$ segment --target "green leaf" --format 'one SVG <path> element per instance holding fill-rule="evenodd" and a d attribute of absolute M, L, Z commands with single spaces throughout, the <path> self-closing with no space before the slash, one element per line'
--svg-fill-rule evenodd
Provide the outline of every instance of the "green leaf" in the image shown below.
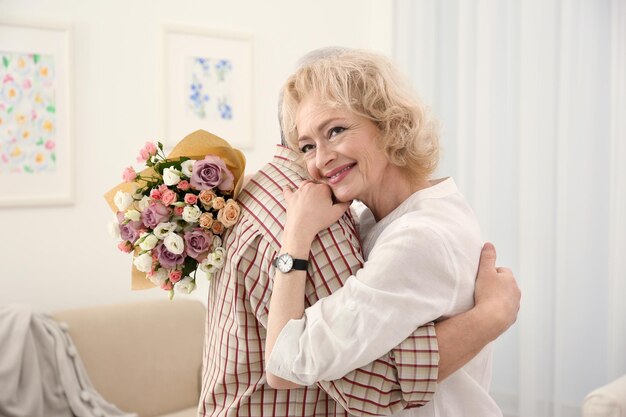
<path fill-rule="evenodd" d="M 56 155 L 55 153 L 51 153 L 50 157 L 53 162 L 56 162 Z"/>
<path fill-rule="evenodd" d="M 7 108 L 7 114 L 11 114 L 13 112 L 14 108 L 12 105 L 11 107 Z"/>
<path fill-rule="evenodd" d="M 4 69 L 8 68 L 10 62 L 8 58 L 9 57 L 3 56 L 3 66 L 6 68 Z"/>
<path fill-rule="evenodd" d="M 183 157 L 171 160 L 166 160 L 159 162 L 155 164 L 154 169 L 161 174 L 162 174 L 164 169 L 167 168 L 172 167 L 174 166 L 178 168 L 182 162 L 183 162 L 189 159 L 190 158 L 184 157 Z"/>
<path fill-rule="evenodd" d="M 47 108 L 46 106 L 46 110 L 50 113 L 55 113 L 56 111 L 56 110 L 55 106 L 51 104 Z"/>
<path fill-rule="evenodd" d="M 33 170 L 29 167 L 31 166 L 25 165 L 24 164 L 23 168 L 25 172 L 29 173 L 33 173 Z"/>
<path fill-rule="evenodd" d="M 188 276 L 190 276 L 193 271 L 195 271 L 198 266 L 198 262 L 194 259 L 188 256 L 185 259 L 182 271 L 183 277 Z"/>
<path fill-rule="evenodd" d="M 33 60 L 36 65 L 38 63 L 40 59 L 40 55 L 38 54 L 34 54 L 33 56 Z"/>
<path fill-rule="evenodd" d="M 39 139 L 36 143 L 36 145 L 40 146 L 44 144 L 44 142 L 43 138 L 39 138 Z"/>

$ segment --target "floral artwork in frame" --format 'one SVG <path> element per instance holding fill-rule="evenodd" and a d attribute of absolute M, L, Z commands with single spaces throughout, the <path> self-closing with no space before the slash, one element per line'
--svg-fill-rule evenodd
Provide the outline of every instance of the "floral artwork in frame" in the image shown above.
<path fill-rule="evenodd" d="M 167 30 L 165 34 L 166 52 L 166 144 L 173 144 L 191 132 L 199 129 L 203 129 L 223 138 L 234 146 L 241 148 L 250 148 L 252 143 L 252 111 L 251 107 L 252 83 L 252 49 L 250 37 L 191 31 Z"/>
<path fill-rule="evenodd" d="M 233 65 L 230 60 L 210 57 L 188 57 L 185 70 L 188 99 L 186 108 L 199 119 L 208 119 L 228 121 L 233 119 L 233 110 L 232 103 L 233 99 L 232 84 Z"/>
<path fill-rule="evenodd" d="M 65 29 L 48 29 L 0 24 L 0 206 L 16 206 L 62 204 L 72 204 L 71 145 L 69 126 L 69 32 Z"/>

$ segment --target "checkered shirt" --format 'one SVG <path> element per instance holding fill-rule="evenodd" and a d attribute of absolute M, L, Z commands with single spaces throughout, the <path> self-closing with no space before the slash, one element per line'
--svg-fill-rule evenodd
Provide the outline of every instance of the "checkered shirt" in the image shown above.
<path fill-rule="evenodd" d="M 272 290 L 273 260 L 279 253 L 285 217 L 285 206 L 281 191 L 285 186 L 297 187 L 306 174 L 296 162 L 298 155 L 287 148 L 279 146 L 272 161 L 252 177 L 238 198 L 242 211 L 241 220 L 223 237 L 227 254 L 225 266 L 212 279 L 209 291 L 199 416 L 349 416 L 389 415 L 408 408 L 421 406 L 430 400 L 436 388 L 438 353 L 434 326 L 430 324 L 420 328 L 391 352 L 377 360 L 334 381 L 324 381 L 312 386 L 289 390 L 275 390 L 267 384 L 264 369 L 264 351 L 268 310 Z M 358 236 L 353 219 L 347 213 L 340 221 L 318 235 L 312 245 L 305 294 L 305 305 L 309 306 L 341 287 L 346 279 L 361 267 L 363 262 Z"/>

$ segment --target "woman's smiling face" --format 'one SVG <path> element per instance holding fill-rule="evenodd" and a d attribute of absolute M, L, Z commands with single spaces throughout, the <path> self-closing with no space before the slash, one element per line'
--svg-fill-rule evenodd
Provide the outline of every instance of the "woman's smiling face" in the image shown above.
<path fill-rule="evenodd" d="M 298 135 L 298 147 L 304 158 L 308 172 L 313 179 L 326 183 L 330 186 L 337 200 L 343 202 L 358 199 L 365 203 L 376 200 L 379 193 L 384 193 L 383 184 L 386 169 L 389 165 L 387 157 L 377 144 L 381 133 L 375 124 L 370 120 L 355 114 L 348 110 L 324 105 L 316 95 L 308 95 L 299 104 L 296 115 L 296 124 Z"/>

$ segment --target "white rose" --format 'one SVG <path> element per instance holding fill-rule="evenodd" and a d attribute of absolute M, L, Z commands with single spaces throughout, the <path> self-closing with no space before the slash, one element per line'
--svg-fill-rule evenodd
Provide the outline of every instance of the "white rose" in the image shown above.
<path fill-rule="evenodd" d="M 221 247 L 216 247 L 212 253 L 211 252 L 212 263 L 215 267 L 219 269 L 219 268 L 223 267 L 225 260 L 226 254 L 225 249 Z"/>
<path fill-rule="evenodd" d="M 202 263 L 200 265 L 200 269 L 208 275 L 209 277 L 219 269 L 214 265 L 213 265 L 211 256 L 208 256 L 206 260 Z"/>
<path fill-rule="evenodd" d="M 125 211 L 133 202 L 134 201 L 132 195 L 128 193 L 124 192 L 120 190 L 115 194 L 114 198 L 114 202 L 119 211 Z"/>
<path fill-rule="evenodd" d="M 119 224 L 118 222 L 116 217 L 115 219 L 108 223 L 108 231 L 112 238 L 117 239 L 121 238 L 120 237 Z"/>
<path fill-rule="evenodd" d="M 189 206 L 185 207 L 183 211 L 182 216 L 185 221 L 189 223 L 196 223 L 200 217 L 202 213 L 198 206 L 194 205 L 193 206 Z"/>
<path fill-rule="evenodd" d="M 187 276 L 174 284 L 174 290 L 176 293 L 180 293 L 189 294 L 195 289 L 195 284 L 191 277 Z"/>
<path fill-rule="evenodd" d="M 181 168 L 182 174 L 191 179 L 193 166 L 196 161 L 192 160 L 187 160 L 181 164 Z"/>
<path fill-rule="evenodd" d="M 152 199 L 151 198 L 147 196 L 143 196 L 139 202 L 137 204 L 138 210 L 142 212 L 147 208 L 152 201 Z"/>
<path fill-rule="evenodd" d="M 160 268 L 152 275 L 148 277 L 151 282 L 156 286 L 159 287 L 165 283 L 168 278 L 168 273 L 166 269 L 164 268 Z"/>
<path fill-rule="evenodd" d="M 146 234 L 145 236 L 139 245 L 142 250 L 147 251 L 151 250 L 155 247 L 159 240 L 158 239 L 155 235 L 151 234 Z"/>
<path fill-rule="evenodd" d="M 182 237 L 174 233 L 171 233 L 165 237 L 164 242 L 165 247 L 166 246 L 167 250 L 174 254 L 182 254 L 184 250 L 184 242 Z"/>
<path fill-rule="evenodd" d="M 144 253 L 144 254 L 137 256 L 134 260 L 134 264 L 137 269 L 142 272 L 150 272 L 152 269 L 152 256 L 148 253 Z"/>
<path fill-rule="evenodd" d="M 220 236 L 216 235 L 214 235 L 212 241 L 212 247 L 215 248 L 222 247 L 222 240 Z"/>
<path fill-rule="evenodd" d="M 124 216 L 127 219 L 131 221 L 139 221 L 141 218 L 141 213 L 138 211 L 133 209 L 127 211 Z"/>
<path fill-rule="evenodd" d="M 177 227 L 177 224 L 173 222 L 163 222 L 159 224 L 154 228 L 153 232 L 156 237 L 160 239 L 163 239 L 168 235 L 176 231 Z"/>
<path fill-rule="evenodd" d="M 139 246 L 140 244 L 149 234 L 148 232 L 143 232 L 139 235 L 138 239 L 135 242 L 135 246 Z"/>
<path fill-rule="evenodd" d="M 181 178 L 180 179 L 181 172 L 171 167 L 169 167 L 164 169 L 162 177 L 163 177 L 163 181 L 166 185 L 170 186 L 178 184 L 180 182 Z"/>

